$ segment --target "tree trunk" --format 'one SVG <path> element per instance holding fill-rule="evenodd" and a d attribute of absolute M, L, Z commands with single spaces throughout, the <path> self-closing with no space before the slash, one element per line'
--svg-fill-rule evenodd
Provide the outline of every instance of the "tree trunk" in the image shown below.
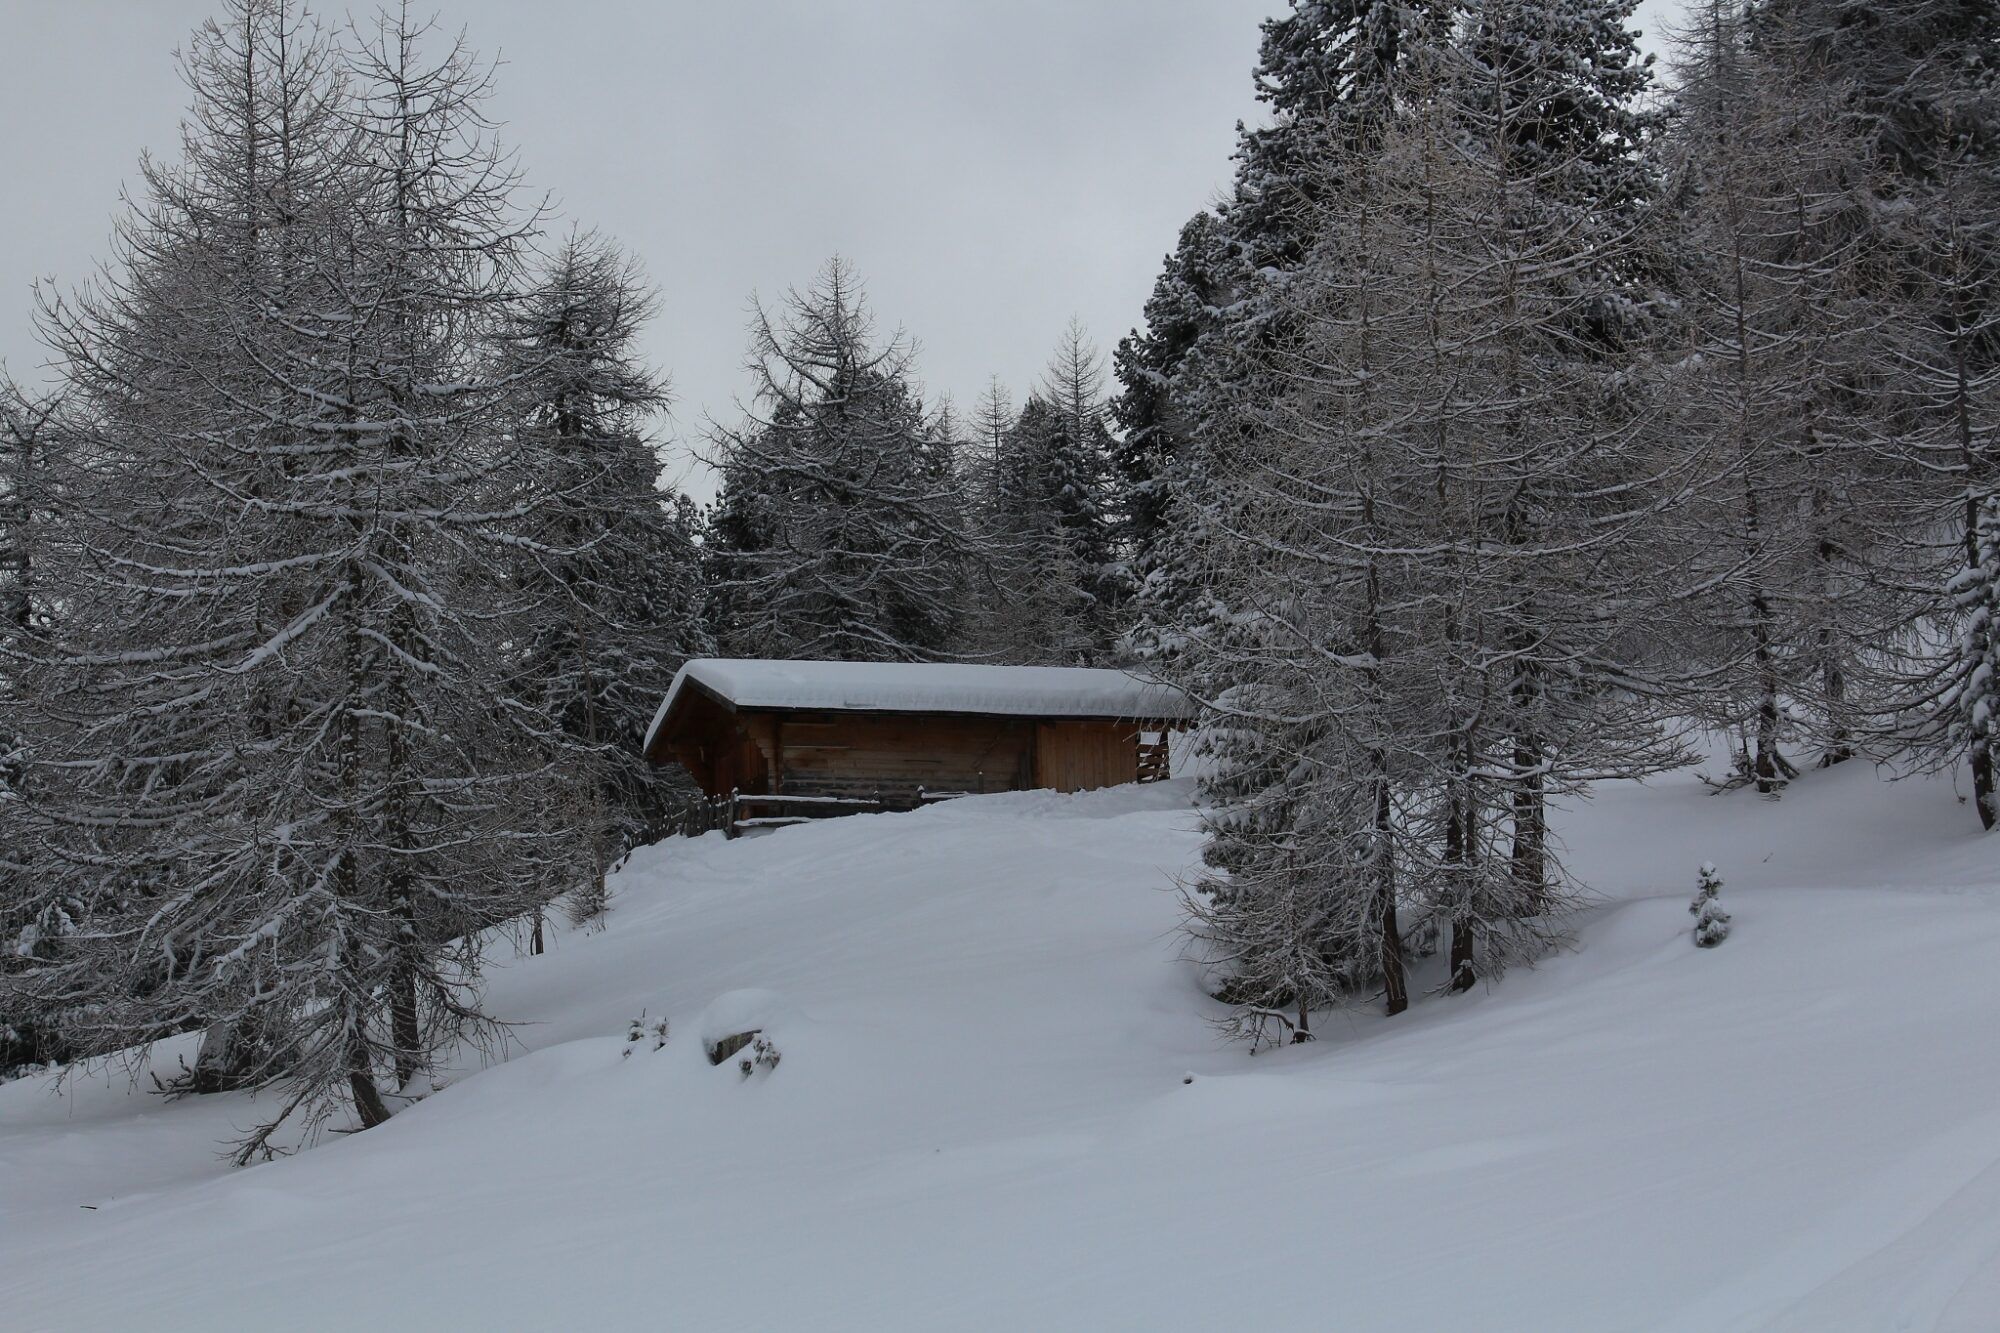
<path fill-rule="evenodd" d="M 391 985 L 391 1012 L 395 1070 L 399 1090 L 408 1087 L 422 1067 L 422 1059 L 416 971 L 413 964 L 400 958 Z"/>
<path fill-rule="evenodd" d="M 365 1043 L 358 1043 L 361 1061 L 350 1068 L 349 1083 L 357 1115 L 362 1129 L 372 1128 L 390 1119 L 390 1113 L 375 1083 L 372 1072 L 367 1066 Z"/>
<path fill-rule="evenodd" d="M 2000 791 L 1996 791 L 1996 763 L 1993 743 L 1989 740 L 1983 743 L 1975 741 L 1970 758 L 1975 804 L 1983 829 L 1990 832 L 2000 825 Z"/>
<path fill-rule="evenodd" d="M 1781 717 L 1779 702 L 1781 683 L 1772 644 L 1769 604 L 1762 590 L 1758 589 L 1750 597 L 1753 620 L 1753 654 L 1758 685 L 1758 698 L 1754 774 L 1758 791 L 1767 795 L 1777 795 L 1796 771 L 1779 750 L 1780 723 Z"/>
<path fill-rule="evenodd" d="M 1468 872 L 1469 846 L 1471 835 L 1469 801 L 1461 783 L 1447 796 L 1448 804 L 1444 856 L 1447 874 L 1453 878 L 1452 893 L 1454 903 L 1449 955 L 1450 974 L 1449 991 L 1457 994 L 1469 990 L 1476 981 L 1475 953 L 1475 926 L 1472 913 L 1470 877 Z"/>
<path fill-rule="evenodd" d="M 1395 889 L 1395 869 L 1391 841 L 1391 797 L 1384 758 L 1378 751 L 1373 757 L 1376 772 L 1376 801 L 1374 823 L 1375 884 L 1379 961 L 1384 981 L 1386 1015 L 1395 1016 L 1408 1008 L 1407 981 Z"/>
<path fill-rule="evenodd" d="M 1462 918 L 1453 922 L 1449 955 L 1450 975 L 1449 992 L 1462 993 L 1470 990 L 1476 982 L 1476 971 L 1474 962 L 1475 942 L 1475 925 L 1469 918 Z"/>

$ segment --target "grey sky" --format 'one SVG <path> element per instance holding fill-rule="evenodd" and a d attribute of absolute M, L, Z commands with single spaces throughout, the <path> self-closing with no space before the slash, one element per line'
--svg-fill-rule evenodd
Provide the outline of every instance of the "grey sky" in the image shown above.
<path fill-rule="evenodd" d="M 707 412 L 728 419 L 748 381 L 741 369 L 749 297 L 803 283 L 836 250 L 856 264 L 883 327 L 901 325 L 918 340 L 924 385 L 969 408 L 992 372 L 1021 396 L 1074 314 L 1106 353 L 1133 322 L 1180 224 L 1227 182 L 1235 121 L 1257 115 L 1250 84 L 1259 20 L 1284 0 L 437 0 L 446 27 L 463 24 L 475 49 L 503 60 L 494 106 L 534 188 L 553 193 L 564 216 L 614 236 L 643 259 L 663 298 L 649 350 L 675 383 L 670 456 L 680 473 Z M 172 151 L 184 96 L 171 53 L 213 8 L 206 0 L 0 0 L 0 359 L 25 380 L 43 358 L 32 337 L 30 283 L 41 277 L 72 285 L 103 255 L 121 184 L 135 181 L 140 150 Z M 707 478 L 689 475 L 687 488 L 705 499 Z"/>

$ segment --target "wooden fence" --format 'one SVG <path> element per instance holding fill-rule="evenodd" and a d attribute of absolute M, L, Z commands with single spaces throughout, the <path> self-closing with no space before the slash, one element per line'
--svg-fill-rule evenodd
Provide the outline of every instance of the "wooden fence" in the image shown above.
<path fill-rule="evenodd" d="M 914 797 L 879 794 L 868 797 L 820 795 L 752 794 L 733 791 L 726 796 L 711 798 L 696 792 L 660 812 L 646 829 L 640 843 L 649 843 L 673 836 L 695 836 L 720 828 L 730 839 L 756 829 L 781 827 L 845 814 L 907 810 L 968 794 L 960 791 L 929 791 L 919 786 Z"/>

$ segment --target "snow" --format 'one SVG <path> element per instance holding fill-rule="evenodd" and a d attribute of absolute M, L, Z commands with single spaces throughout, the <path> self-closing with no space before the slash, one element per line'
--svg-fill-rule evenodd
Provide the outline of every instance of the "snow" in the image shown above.
<path fill-rule="evenodd" d="M 1176 878 L 1194 869 L 1198 845 L 1186 781 L 1079 794 L 1015 793 L 813 823 L 735 842 L 711 835 L 645 849 L 618 875 L 608 929 L 559 935 L 545 957 L 497 957 L 488 1003 L 517 1025 L 514 1059 L 464 1071 L 383 1127 L 265 1165 L 229 1171 L 216 1146 L 260 1109 L 236 1094 L 168 1103 L 100 1074 L 53 1096 L 39 1079 L 0 1088 L 0 1284 L 10 1331 L 226 1328 L 1151 1329 L 1812 1330 L 1989 1330 L 2000 1291 L 2000 993 L 1990 980 L 2000 929 L 1995 848 L 1945 779 L 1889 783 L 1853 764 L 1806 776 L 1775 804 L 1743 792 L 1714 796 L 1687 774 L 1610 788 L 1560 823 L 1571 865 L 1603 898 L 1576 923 L 1576 948 L 1463 998 L 1426 997 L 1395 1021 L 1364 1013 L 1326 1021 L 1321 1042 L 1258 1055 L 1219 1042 L 1207 1021 L 1219 1013 L 1178 953 Z M 1705 860 L 1724 877 L 1735 930 L 1717 949 L 1692 946 L 1686 904 Z M 752 1076 L 707 1062 L 705 1041 L 761 1026 L 784 1060 Z M 640 1013 L 671 1023 L 665 1048 L 624 1039 Z"/>
<path fill-rule="evenodd" d="M 1055 719 L 1118 719 L 1179 720 L 1194 716 L 1194 704 L 1174 687 L 1150 677 L 1115 669 L 1036 666 L 887 663 L 710 658 L 689 660 L 677 674 L 648 729 L 647 746 L 688 681 L 697 682 L 738 707 L 934 712 L 1047 717 Z"/>

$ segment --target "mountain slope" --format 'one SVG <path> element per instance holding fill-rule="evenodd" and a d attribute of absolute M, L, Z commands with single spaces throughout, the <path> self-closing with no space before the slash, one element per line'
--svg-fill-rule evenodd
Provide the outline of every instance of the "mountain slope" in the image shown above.
<path fill-rule="evenodd" d="M 518 1024 L 512 1060 L 473 1071 L 379 1129 L 243 1172 L 221 1168 L 213 1145 L 257 1111 L 239 1096 L 163 1103 L 101 1076 L 55 1098 L 33 1080 L 0 1088 L 0 1284 L 10 1328 L 610 1328 L 1139 1328 L 1848 1329 L 1984 1327 L 2000 1284 L 2000 1065 L 1986 1056 L 2000 1000 L 1985 978 L 2000 936 L 1994 847 L 1938 780 L 1889 785 L 1855 766 L 1808 778 L 1777 804 L 1710 794 L 1687 774 L 1613 790 L 1561 823 L 1574 867 L 1607 897 L 1578 921 L 1578 948 L 1465 998 L 1423 1000 L 1402 1019 L 1332 1018 L 1320 1043 L 1255 1056 L 1219 1042 L 1206 1020 L 1218 1012 L 1178 954 L 1176 877 L 1199 850 L 1185 783 L 1064 797 L 1028 792 L 785 830 L 763 839 L 674 841 L 641 853 L 618 878 L 611 927 L 495 968 L 489 1007 Z M 1685 904 L 1701 859 L 1721 865 L 1736 933 L 1713 952 L 1691 948 Z M 761 1022 L 783 1059 L 749 1077 L 705 1059 L 702 1036 Z M 640 1011 L 672 1024 L 664 1048 L 624 1040 Z"/>

